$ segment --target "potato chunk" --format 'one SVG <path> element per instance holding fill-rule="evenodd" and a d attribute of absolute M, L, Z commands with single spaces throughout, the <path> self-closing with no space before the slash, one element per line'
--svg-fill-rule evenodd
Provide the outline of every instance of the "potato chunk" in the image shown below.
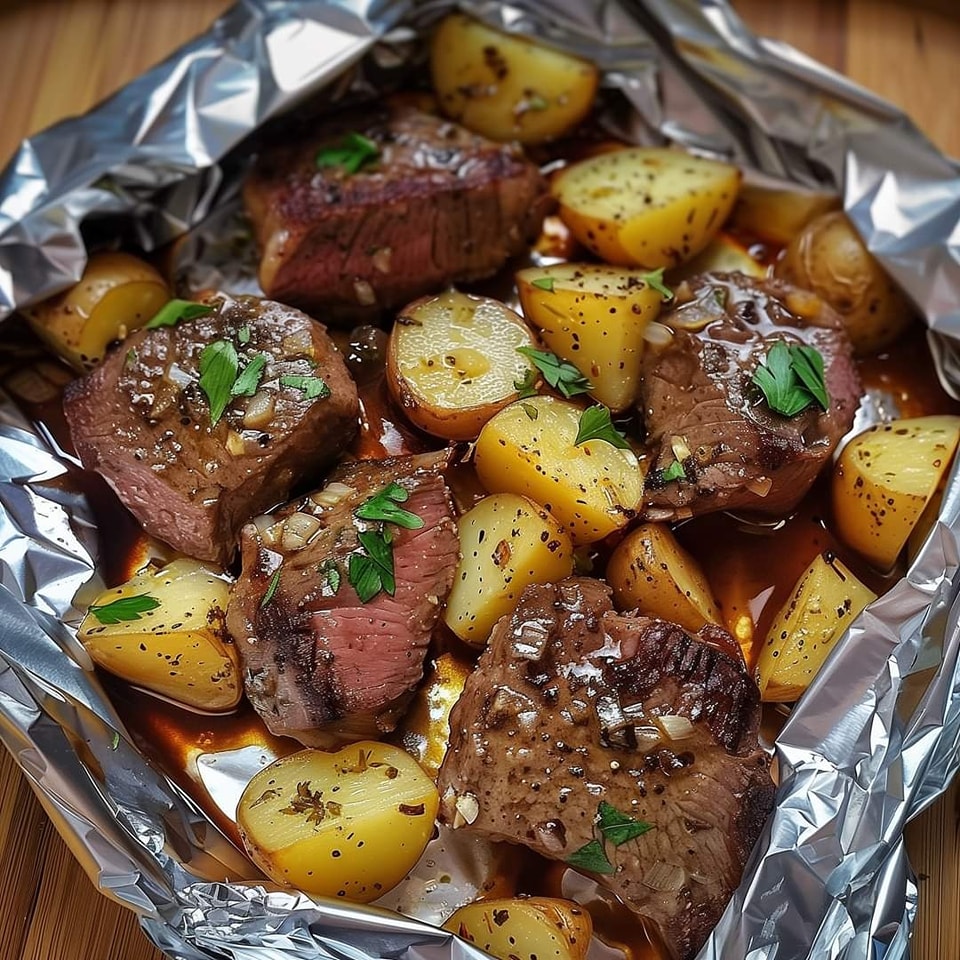
<path fill-rule="evenodd" d="M 101 253 L 92 255 L 80 280 L 76 285 L 48 300 L 24 310 L 32 328 L 52 349 L 78 371 L 84 372 L 99 363 L 111 342 L 125 339 L 128 334 L 144 326 L 170 300 L 170 292 L 162 276 L 152 267 L 136 257 L 123 253 Z"/>
<path fill-rule="evenodd" d="M 731 223 L 741 230 L 779 246 L 785 246 L 793 240 L 813 218 L 840 207 L 841 201 L 837 194 L 805 188 L 795 185 L 785 186 L 779 182 L 770 180 L 755 181 L 751 178 L 741 186 L 735 207 L 731 215 Z"/>
<path fill-rule="evenodd" d="M 484 645 L 496 621 L 513 611 L 524 588 L 531 583 L 545 583 L 569 577 L 573 569 L 573 549 L 570 537 L 551 514 L 529 498 L 510 493 L 487 496 L 463 516 L 458 523 L 461 556 L 445 611 L 445 623 L 465 642 L 475 645 Z"/>
<path fill-rule="evenodd" d="M 719 233 L 695 258 L 668 273 L 667 280 L 670 285 L 675 285 L 686 279 L 702 273 L 739 272 L 760 279 L 767 275 L 767 270 L 736 238 L 726 233 Z"/>
<path fill-rule="evenodd" d="M 475 438 L 486 421 L 519 395 L 515 384 L 534 372 L 534 366 L 516 348 L 534 346 L 532 335 L 521 317 L 497 300 L 450 291 L 434 297 L 421 298 L 404 309 L 392 331 L 388 350 L 387 381 L 392 394 L 414 424 L 430 433 L 447 439 L 466 440 Z"/>
<path fill-rule="evenodd" d="M 635 453 L 598 439 L 576 445 L 582 409 L 575 404 L 542 395 L 511 404 L 490 420 L 481 432 L 475 447 L 474 464 L 481 481 L 489 492 L 513 493 L 529 497 L 544 507 L 565 526 L 576 545 L 595 542 L 623 526 L 635 516 L 643 491 L 643 479 Z"/>
<path fill-rule="evenodd" d="M 308 749 L 279 760 L 257 773 L 241 795 L 236 818 L 243 843 L 252 860 L 273 880 L 319 896 L 330 896 L 366 904 L 394 887 L 418 860 L 433 832 L 438 803 L 437 789 L 415 761 L 399 747 L 363 740 L 334 753 Z"/>
<path fill-rule="evenodd" d="M 138 685 L 189 706 L 210 711 L 225 711 L 237 706 L 241 693 L 238 656 L 224 624 L 230 585 L 212 569 L 194 560 L 180 559 L 157 571 L 149 570 L 102 594 L 90 607 L 77 634 L 93 661 L 104 669 Z"/>
<path fill-rule="evenodd" d="M 759 685 L 763 701 L 790 702 L 800 697 L 821 667 L 835 644 L 850 624 L 876 596 L 831 554 L 820 554 L 802 575 L 790 597 L 778 613 L 761 650 L 758 663 Z"/>
<path fill-rule="evenodd" d="M 566 167 L 552 182 L 552 191 L 560 203 L 560 216 L 581 243 L 608 263 L 648 268 L 672 268 L 694 257 L 707 245 L 726 220 L 736 199 L 741 176 L 737 167 L 666 148 L 631 148 L 599 155 Z"/>
<path fill-rule="evenodd" d="M 585 960 L 593 931 L 590 914 L 576 903 L 554 898 L 532 897 L 523 899 L 508 899 L 480 901 L 461 908 L 448 919 L 444 927 L 500 960 L 518 960 L 519 956 L 543 958 L 547 960 Z"/>
<path fill-rule="evenodd" d="M 551 351 L 576 366 L 593 385 L 590 395 L 616 412 L 625 410 L 634 402 L 638 389 L 646 325 L 659 314 L 662 296 L 643 272 L 601 265 L 566 263 L 522 270 L 515 277 L 525 317 L 537 327 L 541 337 Z"/>
<path fill-rule="evenodd" d="M 430 65 L 433 84 L 443 112 L 469 129 L 498 141 L 516 140 L 525 143 L 538 143 L 561 136 L 577 125 L 591 108 L 600 78 L 594 65 L 577 57 L 543 45 L 525 36 L 505 33 L 462 14 L 454 13 L 444 19 L 435 32 L 431 46 Z"/>
<path fill-rule="evenodd" d="M 881 570 L 891 568 L 949 467 L 960 439 L 960 416 L 939 415 L 895 421 L 873 427 L 855 437 L 844 447 L 834 469 L 832 487 L 834 529 L 841 539 Z"/>
<path fill-rule="evenodd" d="M 620 609 L 638 609 L 640 613 L 674 622 L 693 632 L 700 630 L 706 623 L 721 624 L 722 619 L 709 583 L 696 561 L 679 543 L 666 525 L 655 523 L 645 523 L 631 531 L 611 555 L 607 568 L 607 579 L 613 589 L 615 601 Z"/>

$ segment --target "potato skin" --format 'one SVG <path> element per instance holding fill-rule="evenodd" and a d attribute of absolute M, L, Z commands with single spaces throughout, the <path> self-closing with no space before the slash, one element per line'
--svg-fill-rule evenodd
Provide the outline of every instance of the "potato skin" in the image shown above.
<path fill-rule="evenodd" d="M 515 141 L 532 144 L 554 139 L 570 131 L 586 116 L 592 106 L 599 80 L 599 73 L 592 63 L 543 45 L 525 36 L 505 33 L 460 13 L 447 15 L 437 28 L 431 45 L 430 66 L 433 85 L 443 113 L 470 129 L 496 141 Z"/>
<path fill-rule="evenodd" d="M 450 291 L 436 296 L 422 298 L 403 308 L 391 333 L 387 359 L 387 383 L 393 397 L 414 424 L 426 432 L 450 440 L 474 440 L 488 419 L 519 396 L 515 383 L 536 370 L 530 360 L 516 351 L 518 347 L 535 347 L 533 336 L 521 317 L 497 300 Z"/>
<path fill-rule="evenodd" d="M 363 740 L 334 753 L 308 749 L 280 759 L 257 773 L 245 789 L 238 806 L 237 823 L 244 846 L 253 861 L 274 881 L 314 894 L 363 903 L 373 901 L 399 883 L 418 860 L 432 834 L 439 801 L 436 788 L 413 758 L 397 746 Z"/>
<path fill-rule="evenodd" d="M 775 268 L 776 276 L 801 288 L 811 290 L 832 306 L 841 317 L 856 354 L 862 356 L 875 353 L 894 342 L 909 326 L 915 315 L 912 306 L 868 250 L 843 211 L 833 211 L 817 217 L 792 239 Z"/>
<path fill-rule="evenodd" d="M 92 609 L 79 625 L 78 638 L 96 664 L 132 683 L 161 694 L 190 707 L 213 712 L 234 709 L 243 693 L 238 654 L 226 630 L 225 615 L 231 585 L 214 570 L 198 561 L 183 559 L 174 561 L 158 571 L 149 570 L 100 595 L 93 606 L 104 606 L 120 599 L 147 595 L 157 602 L 156 608 L 140 613 L 136 619 L 104 624 Z"/>
<path fill-rule="evenodd" d="M 666 525 L 657 523 L 644 523 L 630 532 L 612 553 L 607 566 L 607 579 L 613 589 L 615 602 L 621 610 L 638 609 L 641 614 L 674 622 L 693 632 L 699 631 L 706 623 L 722 624 L 722 617 L 706 577 L 693 557 L 683 549 Z"/>
<path fill-rule="evenodd" d="M 553 179 L 550 190 L 560 203 L 560 216 L 579 242 L 609 264 L 649 269 L 674 268 L 696 256 L 720 230 L 736 200 L 742 174 L 736 167 L 668 148 L 629 148 L 597 155 L 565 167 Z"/>
<path fill-rule="evenodd" d="M 486 423 L 477 440 L 474 453 L 474 464 L 478 475 L 487 490 L 493 493 L 513 493 L 528 497 L 547 509 L 568 530 L 575 545 L 595 542 L 626 525 L 636 514 L 643 491 L 643 479 L 637 458 L 631 451 L 616 448 L 602 440 L 590 440 L 580 446 L 575 445 L 582 408 L 575 404 L 545 395 L 511 404 Z"/>
<path fill-rule="evenodd" d="M 835 465 L 832 482 L 833 528 L 841 539 L 879 569 L 886 571 L 892 567 L 950 466 L 960 438 L 960 416 L 939 415 L 890 422 L 872 427 L 851 439 L 843 449 Z"/>
<path fill-rule="evenodd" d="M 147 323 L 170 300 L 170 292 L 162 276 L 150 265 L 130 254 L 109 252 L 91 255 L 79 283 L 60 294 L 23 311 L 35 333 L 76 370 L 84 372 L 99 363 L 111 341 L 121 340 Z"/>
<path fill-rule="evenodd" d="M 768 702 L 791 702 L 799 699 L 822 666 L 836 642 L 862 610 L 876 598 L 875 594 L 860 582 L 843 563 L 831 554 L 820 554 L 801 576 L 792 593 L 773 621 L 766 640 L 761 649 L 757 668 L 761 698 Z"/>
<path fill-rule="evenodd" d="M 512 613 L 524 588 L 531 583 L 547 583 L 570 576 L 573 570 L 573 548 L 569 535 L 551 514 L 530 498 L 510 493 L 501 493 L 484 498 L 458 521 L 462 562 L 458 565 L 444 615 L 447 626 L 464 641 L 475 646 L 484 645 L 493 627 L 500 618 Z"/>
<path fill-rule="evenodd" d="M 445 922 L 444 927 L 499 960 L 518 960 L 518 956 L 543 958 L 547 960 L 585 960 L 594 928 L 589 913 L 577 904 L 566 900 L 541 897 L 520 899 L 483 900 L 460 908 Z"/>

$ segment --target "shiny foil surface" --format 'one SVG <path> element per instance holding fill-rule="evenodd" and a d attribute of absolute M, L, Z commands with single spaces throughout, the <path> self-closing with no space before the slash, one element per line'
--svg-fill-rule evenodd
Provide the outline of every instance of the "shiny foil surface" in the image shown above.
<path fill-rule="evenodd" d="M 408 919 L 382 909 L 327 903 L 243 882 L 249 863 L 185 795 L 135 750 L 74 636 L 76 592 L 95 576 L 98 533 L 89 504 L 66 480 L 70 458 L 0 395 L 0 731 L 69 845 L 104 893 L 140 912 L 145 933 L 173 959 L 470 958 L 478 952 L 421 920 L 438 921 L 473 889 L 475 853 L 441 834 L 412 876 L 384 903 L 422 918 Z M 960 562 L 960 484 L 954 475 L 943 502 L 941 518 L 907 576 L 858 618 L 783 730 L 776 749 L 782 784 L 775 810 L 737 892 L 701 958 L 906 957 L 917 892 L 902 845 L 903 824 L 938 797 L 957 768 L 960 755 L 960 607 L 955 603 Z M 217 213 L 228 216 L 255 132 L 280 113 L 310 101 L 312 108 L 398 86 L 422 53 L 416 38 L 452 5 L 444 0 L 244 0 L 195 40 L 83 118 L 67 120 L 27 141 L 0 177 L 0 318 L 79 279 L 89 246 L 117 240 L 154 249 Z M 604 71 L 609 129 L 638 143 L 673 141 L 781 179 L 836 189 L 866 242 L 926 315 L 941 376 L 949 386 L 960 382 L 959 176 L 902 113 L 791 49 L 750 35 L 725 3 L 710 0 L 529 0 L 509 6 L 479 2 L 460 5 L 506 29 L 530 33 L 595 60 Z M 218 772 L 226 805 L 253 768 L 241 761 Z M 453 878 L 440 894 L 430 875 L 439 864 Z"/>

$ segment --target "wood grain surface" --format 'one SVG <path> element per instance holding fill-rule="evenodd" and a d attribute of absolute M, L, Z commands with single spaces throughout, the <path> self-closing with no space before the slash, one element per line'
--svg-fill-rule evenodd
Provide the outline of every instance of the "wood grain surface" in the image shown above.
<path fill-rule="evenodd" d="M 81 113 L 207 26 L 229 4 L 224 0 L 0 0 L 0 88 L 3 122 L 0 126 L 0 164 L 12 154 L 20 139 L 64 117 Z M 784 40 L 905 108 L 931 139 L 948 153 L 960 157 L 960 89 L 955 68 L 960 57 L 960 10 L 954 0 L 903 3 L 874 0 L 734 0 L 739 13 L 759 33 Z M 0 756 L 0 960 L 159 960 L 160 956 L 140 934 L 135 917 L 98 894 L 57 835 L 9 755 Z M 921 883 L 921 905 L 912 954 L 918 960 L 955 960 L 960 957 L 960 790 L 955 782 L 949 794 L 908 828 L 908 847 Z"/>

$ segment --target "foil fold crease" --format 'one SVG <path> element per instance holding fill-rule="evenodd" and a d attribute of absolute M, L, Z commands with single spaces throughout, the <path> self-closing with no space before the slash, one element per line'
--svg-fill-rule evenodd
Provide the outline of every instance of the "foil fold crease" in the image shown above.
<path fill-rule="evenodd" d="M 177 960 L 397 957 L 412 960 L 481 956 L 443 931 L 375 909 L 314 902 L 304 896 L 241 883 L 249 865 L 192 802 L 135 750 L 73 636 L 75 591 L 95 574 L 96 528 L 85 500 L 60 483 L 67 461 L 0 395 L 0 740 L 13 752 L 58 828 L 104 893 L 140 912 L 145 933 Z M 936 799 L 960 764 L 960 604 L 960 482 L 952 476 L 936 527 L 907 577 L 857 619 L 777 742 L 782 782 L 777 806 L 736 894 L 700 957 L 707 960 L 801 957 L 905 958 L 918 892 L 903 850 L 902 825 Z M 406 74 L 418 35 L 453 5 L 447 0 L 242 0 L 199 37 L 84 117 L 64 121 L 26 142 L 0 177 L 0 318 L 73 283 L 82 273 L 87 249 L 111 237 L 152 249 L 186 232 L 235 195 L 251 136 L 278 115 L 319 94 L 329 103 L 393 86 Z M 939 154 L 901 112 L 789 48 L 751 35 L 722 0 L 522 0 L 506 5 L 478 0 L 460 6 L 506 29 L 528 32 L 598 61 L 613 99 L 607 123 L 636 142 L 674 141 L 791 181 L 836 189 L 863 238 L 925 314 L 940 376 L 955 394 L 960 378 L 959 178 L 956 164 Z"/>

